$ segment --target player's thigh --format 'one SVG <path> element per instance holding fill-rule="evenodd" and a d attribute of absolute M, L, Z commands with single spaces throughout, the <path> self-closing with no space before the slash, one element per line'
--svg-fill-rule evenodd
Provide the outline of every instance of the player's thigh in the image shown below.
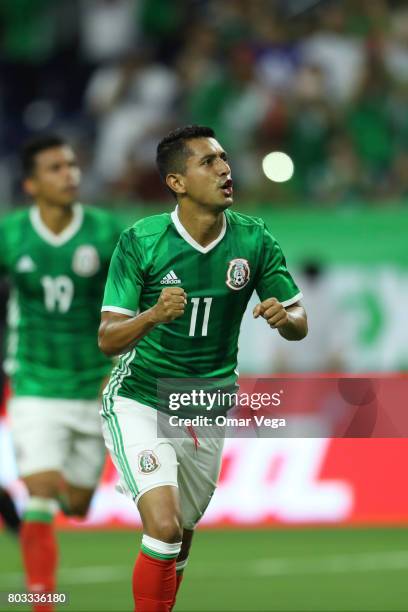
<path fill-rule="evenodd" d="M 178 474 L 178 479 L 182 513 L 183 527 L 188 530 L 193 530 L 201 518 L 210 502 L 216 488 L 221 467 L 224 438 L 207 438 L 199 440 L 199 445 L 195 447 L 193 440 L 184 440 Z"/>
<path fill-rule="evenodd" d="M 8 401 L 8 412 L 18 471 L 20 476 L 25 478 L 34 474 L 39 474 L 51 472 L 61 472 L 68 456 L 70 444 L 70 433 L 66 422 L 64 413 L 65 405 L 61 406 L 62 400 L 36 397 L 16 397 Z"/>
<path fill-rule="evenodd" d="M 138 503 L 141 497 L 154 488 L 168 486 L 177 488 L 177 457 L 172 441 L 158 436 L 157 429 L 157 413 L 154 409 L 127 398 L 117 397 L 110 399 L 105 398 L 101 412 L 102 420 L 102 427 L 106 445 L 120 477 L 119 490 Z"/>
<path fill-rule="evenodd" d="M 70 449 L 63 471 L 64 478 L 71 487 L 78 489 L 76 496 L 86 498 L 97 485 L 103 469 L 106 454 L 99 416 L 99 401 L 79 400 L 72 403 L 69 415 L 70 421 Z M 81 489 L 88 490 L 81 495 Z"/>

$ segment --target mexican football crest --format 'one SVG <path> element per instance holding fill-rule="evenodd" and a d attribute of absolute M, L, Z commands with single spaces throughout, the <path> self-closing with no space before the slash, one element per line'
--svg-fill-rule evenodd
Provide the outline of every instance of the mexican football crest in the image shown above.
<path fill-rule="evenodd" d="M 76 250 L 73 257 L 72 268 L 77 275 L 83 277 L 90 277 L 97 273 L 100 267 L 100 262 L 98 253 L 96 249 L 93 245 L 81 245 Z"/>
<path fill-rule="evenodd" d="M 234 290 L 239 290 L 246 286 L 249 281 L 250 277 L 250 268 L 247 259 L 237 258 L 230 261 L 227 272 L 226 282 L 227 286 Z"/>
<path fill-rule="evenodd" d="M 153 451 L 149 450 L 146 450 L 139 453 L 138 458 L 138 467 L 140 472 L 145 474 L 149 474 L 153 472 L 159 468 L 160 464 L 157 457 Z"/>

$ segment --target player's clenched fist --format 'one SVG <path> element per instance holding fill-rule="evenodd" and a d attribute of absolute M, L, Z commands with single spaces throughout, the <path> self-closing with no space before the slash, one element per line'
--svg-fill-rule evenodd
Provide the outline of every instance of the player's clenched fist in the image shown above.
<path fill-rule="evenodd" d="M 284 306 L 275 298 L 270 298 L 258 304 L 257 304 L 253 310 L 253 315 L 255 319 L 261 316 L 265 319 L 272 328 L 278 328 L 283 326 L 287 324 L 289 320 L 288 314 Z"/>
<path fill-rule="evenodd" d="M 152 309 L 154 318 L 156 323 L 168 323 L 183 315 L 187 301 L 187 296 L 184 290 L 179 287 L 170 287 L 163 289 L 156 304 Z"/>

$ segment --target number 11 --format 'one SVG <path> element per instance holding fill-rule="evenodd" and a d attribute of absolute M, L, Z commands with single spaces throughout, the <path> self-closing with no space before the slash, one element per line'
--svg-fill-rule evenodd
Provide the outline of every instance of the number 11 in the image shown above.
<path fill-rule="evenodd" d="M 205 304 L 205 308 L 202 328 L 201 332 L 201 336 L 207 336 L 208 330 L 208 325 L 211 306 L 212 300 L 214 298 L 202 298 Z M 191 319 L 190 325 L 189 336 L 194 336 L 195 332 L 198 310 L 201 298 L 191 298 L 191 301 L 193 304 Z"/>

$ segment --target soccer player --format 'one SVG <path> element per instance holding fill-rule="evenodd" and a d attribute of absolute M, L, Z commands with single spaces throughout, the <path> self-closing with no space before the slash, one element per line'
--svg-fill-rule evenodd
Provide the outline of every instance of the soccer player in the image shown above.
<path fill-rule="evenodd" d="M 95 338 L 99 323 L 100 306 L 109 262 L 120 232 L 117 222 L 107 213 L 77 203 L 80 171 L 73 149 L 59 136 L 47 135 L 29 141 L 23 151 L 24 189 L 34 202 L 31 207 L 18 210 L 0 219 L 0 273 L 8 276 L 11 286 L 5 368 L 11 379 L 12 397 L 8 404 L 8 410 L 18 469 L 29 493 L 21 530 L 21 544 L 28 590 L 38 592 L 54 591 L 57 562 L 57 545 L 53 529 L 53 517 L 60 501 L 67 514 L 85 517 L 103 466 L 105 449 L 100 429 L 98 398 L 103 380 L 111 371 L 111 362 L 100 353 Z M 44 605 L 37 608 L 46 611 L 52 608 Z"/>
<path fill-rule="evenodd" d="M 251 294 L 256 289 L 261 301 L 253 309 L 254 318 L 262 317 L 287 340 L 300 340 L 307 334 L 306 314 L 299 302 L 301 294 L 288 271 L 282 251 L 261 220 L 227 210 L 233 202 L 233 188 L 227 155 L 209 127 L 187 126 L 171 133 L 158 144 L 157 161 L 160 175 L 179 203 L 173 212 L 145 218 L 123 233 L 113 255 L 106 285 L 98 345 L 106 355 L 122 355 L 104 392 L 102 418 L 105 441 L 120 475 L 122 488 L 136 503 L 143 522 L 142 546 L 133 572 L 133 594 L 137 612 L 166 612 L 172 609 L 186 563 L 194 529 L 211 499 L 219 473 L 223 440 L 219 438 L 197 439 L 193 430 L 191 438 L 157 438 L 157 401 L 157 379 L 210 378 L 224 379 L 229 386 L 237 377 L 237 345 L 241 320 Z"/>

